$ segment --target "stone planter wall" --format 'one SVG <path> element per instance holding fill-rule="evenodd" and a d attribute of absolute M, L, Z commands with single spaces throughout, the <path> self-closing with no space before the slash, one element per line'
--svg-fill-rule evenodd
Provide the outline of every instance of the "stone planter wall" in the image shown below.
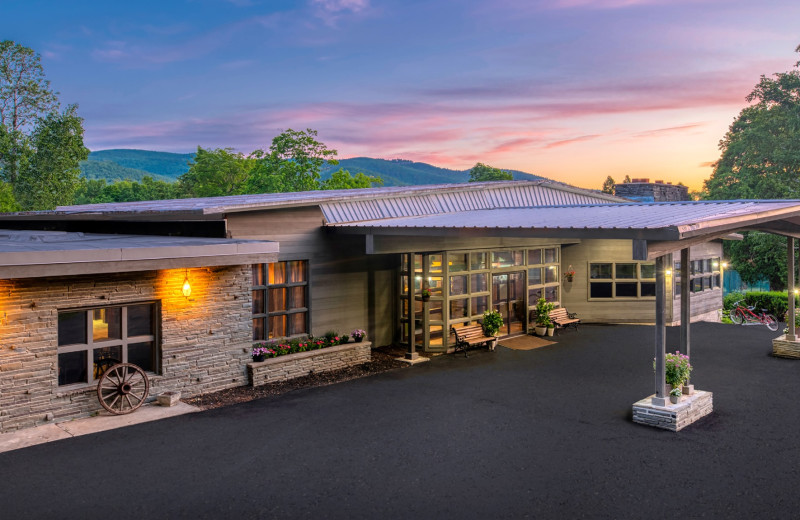
<path fill-rule="evenodd" d="M 268 359 L 262 362 L 254 362 L 246 364 L 248 375 L 251 386 L 259 386 L 273 382 L 284 381 L 308 375 L 312 373 L 322 373 L 365 363 L 371 361 L 371 342 L 364 341 L 359 343 L 353 342 L 317 350 L 286 355 Z"/>
<path fill-rule="evenodd" d="M 781 336 L 773 340 L 773 355 L 779 357 L 798 359 L 800 359 L 800 341 L 796 341 L 787 340 L 785 335 L 781 335 Z"/>

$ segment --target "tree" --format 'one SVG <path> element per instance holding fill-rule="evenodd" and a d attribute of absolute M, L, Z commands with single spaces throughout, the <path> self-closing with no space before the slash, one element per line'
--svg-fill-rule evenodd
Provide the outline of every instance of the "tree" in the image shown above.
<path fill-rule="evenodd" d="M 714 200 L 800 198 L 800 70 L 797 62 L 793 71 L 775 74 L 770 78 L 762 75 L 759 82 L 746 99 L 751 105 L 743 109 L 719 144 L 722 156 L 715 164 L 711 177 L 704 182 L 702 198 Z M 725 253 L 730 257 L 732 265 L 746 283 L 754 283 L 763 278 L 769 279 L 771 287 L 777 290 L 785 288 L 787 273 L 786 239 L 780 236 L 752 231 L 743 233 L 744 239 L 738 242 L 725 242 Z M 794 51 L 800 52 L 800 45 Z"/>
<path fill-rule="evenodd" d="M 230 148 L 209 150 L 198 147 L 194 160 L 189 163 L 190 167 L 189 171 L 179 177 L 179 181 L 188 196 L 195 197 L 206 197 L 230 195 L 242 193 L 245 182 L 256 164 L 256 160 L 250 157 L 246 157 L 241 153 L 236 152 Z"/>
<path fill-rule="evenodd" d="M 500 181 L 513 179 L 512 173 L 480 163 L 477 163 L 470 171 L 469 178 L 469 182 Z"/>
<path fill-rule="evenodd" d="M 719 144 L 722 153 L 720 159 L 715 163 L 712 175 L 704 184 L 704 199 L 800 198 L 800 68 L 798 61 L 793 71 L 774 74 L 772 79 L 762 75 L 759 82 L 745 100 L 754 104 L 743 109 Z M 795 50 L 800 53 L 800 45 Z"/>
<path fill-rule="evenodd" d="M 304 191 L 320 189 L 320 170 L 325 163 L 337 165 L 336 150 L 328 149 L 326 145 L 316 140 L 317 131 L 310 129 L 299 131 L 289 129 L 274 137 L 268 152 L 257 150 L 251 156 L 256 158 L 256 163 L 245 184 L 246 193 L 267 193 Z"/>
<path fill-rule="evenodd" d="M 601 192 L 613 195 L 615 190 L 615 182 L 613 178 L 609 175 L 602 185 Z"/>
<path fill-rule="evenodd" d="M 75 197 L 75 204 L 86 204 L 151 200 L 159 200 L 180 198 L 180 184 L 154 180 L 151 176 L 144 176 L 141 182 L 126 180 L 119 181 L 109 184 L 103 179 L 87 179 L 81 178 Z"/>
<path fill-rule="evenodd" d="M 83 145 L 83 134 L 82 119 L 77 116 L 77 105 L 71 105 L 60 113 L 57 95 L 50 88 L 49 82 L 45 78 L 39 55 L 32 50 L 9 40 L 0 42 L 0 180 L 10 186 L 22 209 L 50 209 L 59 204 L 70 202 L 77 186 L 78 162 L 88 157 L 88 151 Z"/>
<path fill-rule="evenodd" d="M 330 178 L 321 182 L 321 190 L 350 189 L 369 188 L 375 185 L 383 185 L 383 180 L 377 177 L 368 176 L 360 172 L 353 177 L 348 170 L 340 169 L 334 172 Z"/>
<path fill-rule="evenodd" d="M 22 163 L 17 177 L 13 182 L 13 192 L 17 201 L 23 209 L 52 209 L 58 206 L 72 203 L 79 181 L 80 173 L 79 162 L 88 158 L 89 150 L 83 146 L 83 120 L 76 115 L 77 106 L 71 105 L 62 113 L 52 112 L 39 119 L 29 139 L 26 159 Z"/>

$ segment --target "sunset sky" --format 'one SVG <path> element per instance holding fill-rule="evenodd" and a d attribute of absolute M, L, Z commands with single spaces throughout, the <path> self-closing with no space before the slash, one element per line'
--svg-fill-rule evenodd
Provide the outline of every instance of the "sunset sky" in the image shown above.
<path fill-rule="evenodd" d="M 477 162 L 521 170 L 584 187 L 599 188 L 608 174 L 619 181 L 626 175 L 684 183 L 698 190 L 719 155 L 718 143 L 761 75 L 790 70 L 800 57 L 792 51 L 800 44 L 800 2 L 793 0 L 493 0 L 305 0 L 138 0 L 130 2 L 0 0 L 0 39 L 11 39 L 40 52 L 45 72 L 63 103 L 79 103 L 89 149 L 128 148 L 181 152 L 228 146 L 244 152 L 268 147 L 272 137 L 286 128 L 319 130 L 319 139 L 346 157 L 363 156 L 417 160 L 455 169 L 467 169 Z"/>

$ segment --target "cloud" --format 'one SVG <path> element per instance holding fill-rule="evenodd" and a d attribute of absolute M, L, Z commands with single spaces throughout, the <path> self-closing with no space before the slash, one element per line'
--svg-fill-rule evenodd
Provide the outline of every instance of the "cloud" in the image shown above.
<path fill-rule="evenodd" d="M 344 16 L 357 14 L 365 12 L 370 8 L 370 0 L 311 0 L 312 10 L 315 16 L 323 21 L 327 25 L 331 27 L 336 27 L 338 23 Z"/>
<path fill-rule="evenodd" d="M 682 133 L 688 130 L 693 130 L 705 126 L 705 123 L 692 123 L 689 124 L 671 127 L 656 129 L 634 134 L 634 137 L 639 138 L 643 138 L 656 136 L 660 136 L 666 134 Z"/>
<path fill-rule="evenodd" d="M 585 135 L 572 138 L 568 139 L 561 140 L 549 143 L 545 147 L 546 149 L 550 149 L 568 145 L 571 144 L 593 140 L 601 136 L 597 134 L 592 134 L 590 135 Z"/>

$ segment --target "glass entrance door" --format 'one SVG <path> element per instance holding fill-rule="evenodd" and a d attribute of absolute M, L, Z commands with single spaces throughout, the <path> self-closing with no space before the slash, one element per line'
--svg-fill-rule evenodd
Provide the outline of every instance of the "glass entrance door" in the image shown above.
<path fill-rule="evenodd" d="M 525 273 L 521 271 L 492 275 L 492 299 L 493 309 L 498 311 L 502 316 L 504 324 L 500 331 L 501 336 L 525 332 L 526 312 L 527 306 L 524 300 L 525 296 Z"/>

